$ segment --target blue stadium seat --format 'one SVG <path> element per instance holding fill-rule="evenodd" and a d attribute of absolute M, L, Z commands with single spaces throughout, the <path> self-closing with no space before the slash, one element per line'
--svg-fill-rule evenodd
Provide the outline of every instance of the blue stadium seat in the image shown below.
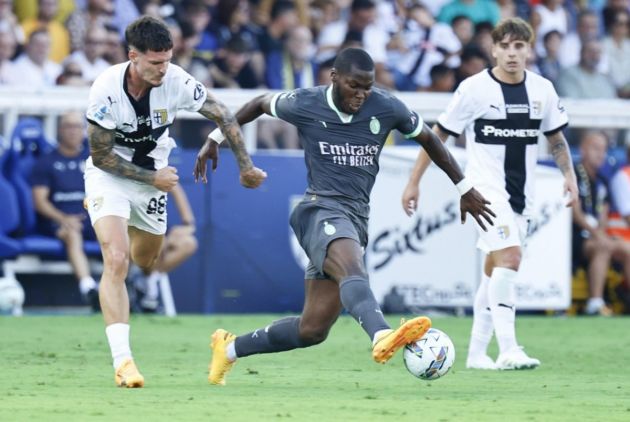
<path fill-rule="evenodd" d="M 17 199 L 15 192 L 13 188 L 6 179 L 4 175 L 5 166 L 9 154 L 8 145 L 2 137 L 0 137 L 0 198 L 2 198 L 3 204 L 0 208 L 0 258 L 11 258 L 17 256 L 21 250 L 20 243 L 8 236 L 19 227 L 19 211 Z"/>

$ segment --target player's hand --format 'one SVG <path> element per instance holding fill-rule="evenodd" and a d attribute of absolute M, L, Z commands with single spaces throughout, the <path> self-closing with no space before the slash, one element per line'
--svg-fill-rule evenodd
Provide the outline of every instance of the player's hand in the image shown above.
<path fill-rule="evenodd" d="M 156 171 L 153 182 L 153 186 L 160 190 L 164 192 L 168 192 L 172 190 L 178 182 L 179 178 L 177 174 L 177 169 L 170 166 L 168 166 L 163 168 Z"/>
<path fill-rule="evenodd" d="M 219 153 L 219 146 L 217 142 L 208 138 L 198 153 L 193 173 L 194 177 L 195 183 L 200 180 L 204 183 L 207 183 L 207 161 L 212 159 L 212 170 L 215 171 L 218 165 Z"/>
<path fill-rule="evenodd" d="M 417 209 L 419 194 L 420 194 L 418 185 L 414 184 L 408 184 L 403 192 L 402 199 L 402 206 L 404 211 L 408 216 L 412 216 Z"/>
<path fill-rule="evenodd" d="M 255 167 L 253 167 L 246 170 L 240 172 L 240 181 L 241 185 L 247 188 L 256 188 L 261 185 L 266 178 L 267 177 L 267 173 L 260 169 Z"/>
<path fill-rule="evenodd" d="M 575 179 L 565 179 L 564 186 L 564 191 L 567 197 L 566 207 L 573 207 L 578 205 L 578 199 L 579 193 L 576 181 Z"/>
<path fill-rule="evenodd" d="M 479 225 L 485 232 L 487 229 L 482 219 L 482 218 L 486 220 L 489 225 L 495 225 L 491 217 L 497 218 L 492 210 L 488 207 L 491 203 L 482 196 L 479 192 L 472 188 L 468 192 L 461 196 L 460 203 L 461 221 L 463 225 L 466 220 L 466 213 L 470 213 Z"/>

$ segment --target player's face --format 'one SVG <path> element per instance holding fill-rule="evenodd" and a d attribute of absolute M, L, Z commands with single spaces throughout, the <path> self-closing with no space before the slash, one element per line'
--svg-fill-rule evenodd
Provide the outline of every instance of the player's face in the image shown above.
<path fill-rule="evenodd" d="M 527 59 L 531 52 L 531 48 L 529 43 L 523 40 L 511 39 L 508 34 L 504 39 L 494 44 L 492 50 L 492 54 L 496 61 L 497 65 L 502 71 L 512 75 L 523 73 L 526 66 Z"/>
<path fill-rule="evenodd" d="M 349 114 L 356 114 L 372 92 L 371 91 L 374 82 L 374 71 L 365 71 L 352 68 L 348 74 L 340 74 L 334 68 L 331 73 L 333 84 L 334 99 L 337 106 L 342 111 Z"/>
<path fill-rule="evenodd" d="M 172 57 L 172 50 L 158 52 L 149 50 L 145 53 L 142 53 L 134 49 L 130 49 L 129 56 L 130 59 L 134 65 L 138 74 L 143 81 L 152 86 L 156 87 L 161 85 Z"/>

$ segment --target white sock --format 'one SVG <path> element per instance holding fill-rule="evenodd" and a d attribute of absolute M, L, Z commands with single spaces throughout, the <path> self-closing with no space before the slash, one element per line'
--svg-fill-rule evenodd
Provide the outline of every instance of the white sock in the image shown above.
<path fill-rule="evenodd" d="M 79 281 L 79 289 L 82 295 L 86 295 L 90 290 L 95 289 L 97 288 L 97 284 L 94 279 L 90 276 L 82 277 Z"/>
<path fill-rule="evenodd" d="M 597 298 L 589 298 L 587 302 L 585 312 L 589 314 L 593 313 L 597 313 L 605 304 L 603 298 L 599 297 Z"/>
<path fill-rule="evenodd" d="M 379 330 L 375 332 L 372 341 L 372 342 L 373 347 L 376 343 L 378 339 L 380 339 L 383 334 L 393 331 L 390 329 L 382 329 L 384 330 Z"/>
<path fill-rule="evenodd" d="M 129 334 L 130 328 L 129 324 L 119 323 L 115 323 L 106 327 L 106 332 L 113 360 L 114 369 L 118 368 L 123 361 L 128 358 L 132 358 L 129 342 Z"/>
<path fill-rule="evenodd" d="M 490 281 L 490 277 L 483 273 L 481 282 L 475 296 L 473 307 L 473 322 L 468 353 L 468 357 L 475 356 L 482 356 L 487 354 L 487 348 L 493 334 L 494 327 L 491 313 L 489 308 L 488 293 L 488 286 Z"/>
<path fill-rule="evenodd" d="M 500 354 L 511 349 L 517 347 L 515 332 L 515 313 L 514 286 L 517 275 L 516 271 L 506 268 L 497 267 L 493 270 L 488 287 L 488 296 L 494 328 L 498 343 Z"/>
<path fill-rule="evenodd" d="M 227 345 L 226 350 L 226 355 L 228 359 L 232 362 L 233 362 L 238 359 L 236 353 L 235 348 L 235 342 L 233 341 Z"/>
<path fill-rule="evenodd" d="M 147 278 L 146 283 L 146 289 L 145 298 L 153 300 L 157 300 L 159 295 L 158 280 L 162 277 L 163 273 L 157 271 L 153 271 Z"/>

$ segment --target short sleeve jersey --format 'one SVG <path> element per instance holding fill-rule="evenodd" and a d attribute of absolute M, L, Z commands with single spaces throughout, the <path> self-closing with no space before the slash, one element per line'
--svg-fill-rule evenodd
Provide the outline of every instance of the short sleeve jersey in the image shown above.
<path fill-rule="evenodd" d="M 168 129 L 179 110 L 198 111 L 205 101 L 207 94 L 206 88 L 177 65 L 169 64 L 166 74 L 161 85 L 150 89 L 141 99 L 137 100 L 128 94 L 126 76 L 129 70 L 130 62 L 125 62 L 111 67 L 102 73 L 95 81 L 90 90 L 87 112 L 88 121 L 105 129 L 115 131 L 115 141 L 114 152 L 126 160 L 146 169 L 157 170 L 167 166 L 169 153 L 175 145 L 174 141 L 170 138 Z M 86 164 L 91 167 L 91 159 Z"/>
<path fill-rule="evenodd" d="M 338 110 L 333 101 L 332 86 L 326 87 L 322 86 L 275 94 L 271 102 L 271 114 L 297 127 L 304 151 L 308 177 L 308 193 L 324 196 L 334 197 L 348 204 L 361 215 L 367 216 L 369 212 L 369 198 L 379 167 L 378 160 L 383 146 L 391 130 L 396 129 L 408 138 L 416 137 L 423 129 L 423 120 L 418 114 L 410 110 L 398 99 L 386 91 L 375 88 L 356 114 L 349 115 Z"/>
<path fill-rule="evenodd" d="M 533 212 L 535 167 L 538 155 L 537 145 L 540 134 L 549 136 L 563 129 L 568 123 L 568 117 L 550 81 L 534 73 L 525 70 L 525 80 L 516 84 L 508 84 L 500 81 L 487 69 L 463 81 L 458 88 L 445 112 L 438 117 L 438 126 L 455 137 L 465 132 L 467 143 L 467 159 L 466 175 L 471 181 L 490 201 L 496 197 L 508 200 L 514 212 L 527 216 Z"/>
<path fill-rule="evenodd" d="M 32 186 L 46 186 L 49 190 L 49 199 L 56 208 L 67 214 L 80 214 L 85 213 L 83 205 L 83 200 L 85 196 L 85 190 L 83 177 L 85 170 L 85 161 L 88 156 L 87 147 L 81 154 L 75 157 L 66 157 L 55 150 L 48 154 L 41 156 L 34 166 L 30 181 Z"/>

